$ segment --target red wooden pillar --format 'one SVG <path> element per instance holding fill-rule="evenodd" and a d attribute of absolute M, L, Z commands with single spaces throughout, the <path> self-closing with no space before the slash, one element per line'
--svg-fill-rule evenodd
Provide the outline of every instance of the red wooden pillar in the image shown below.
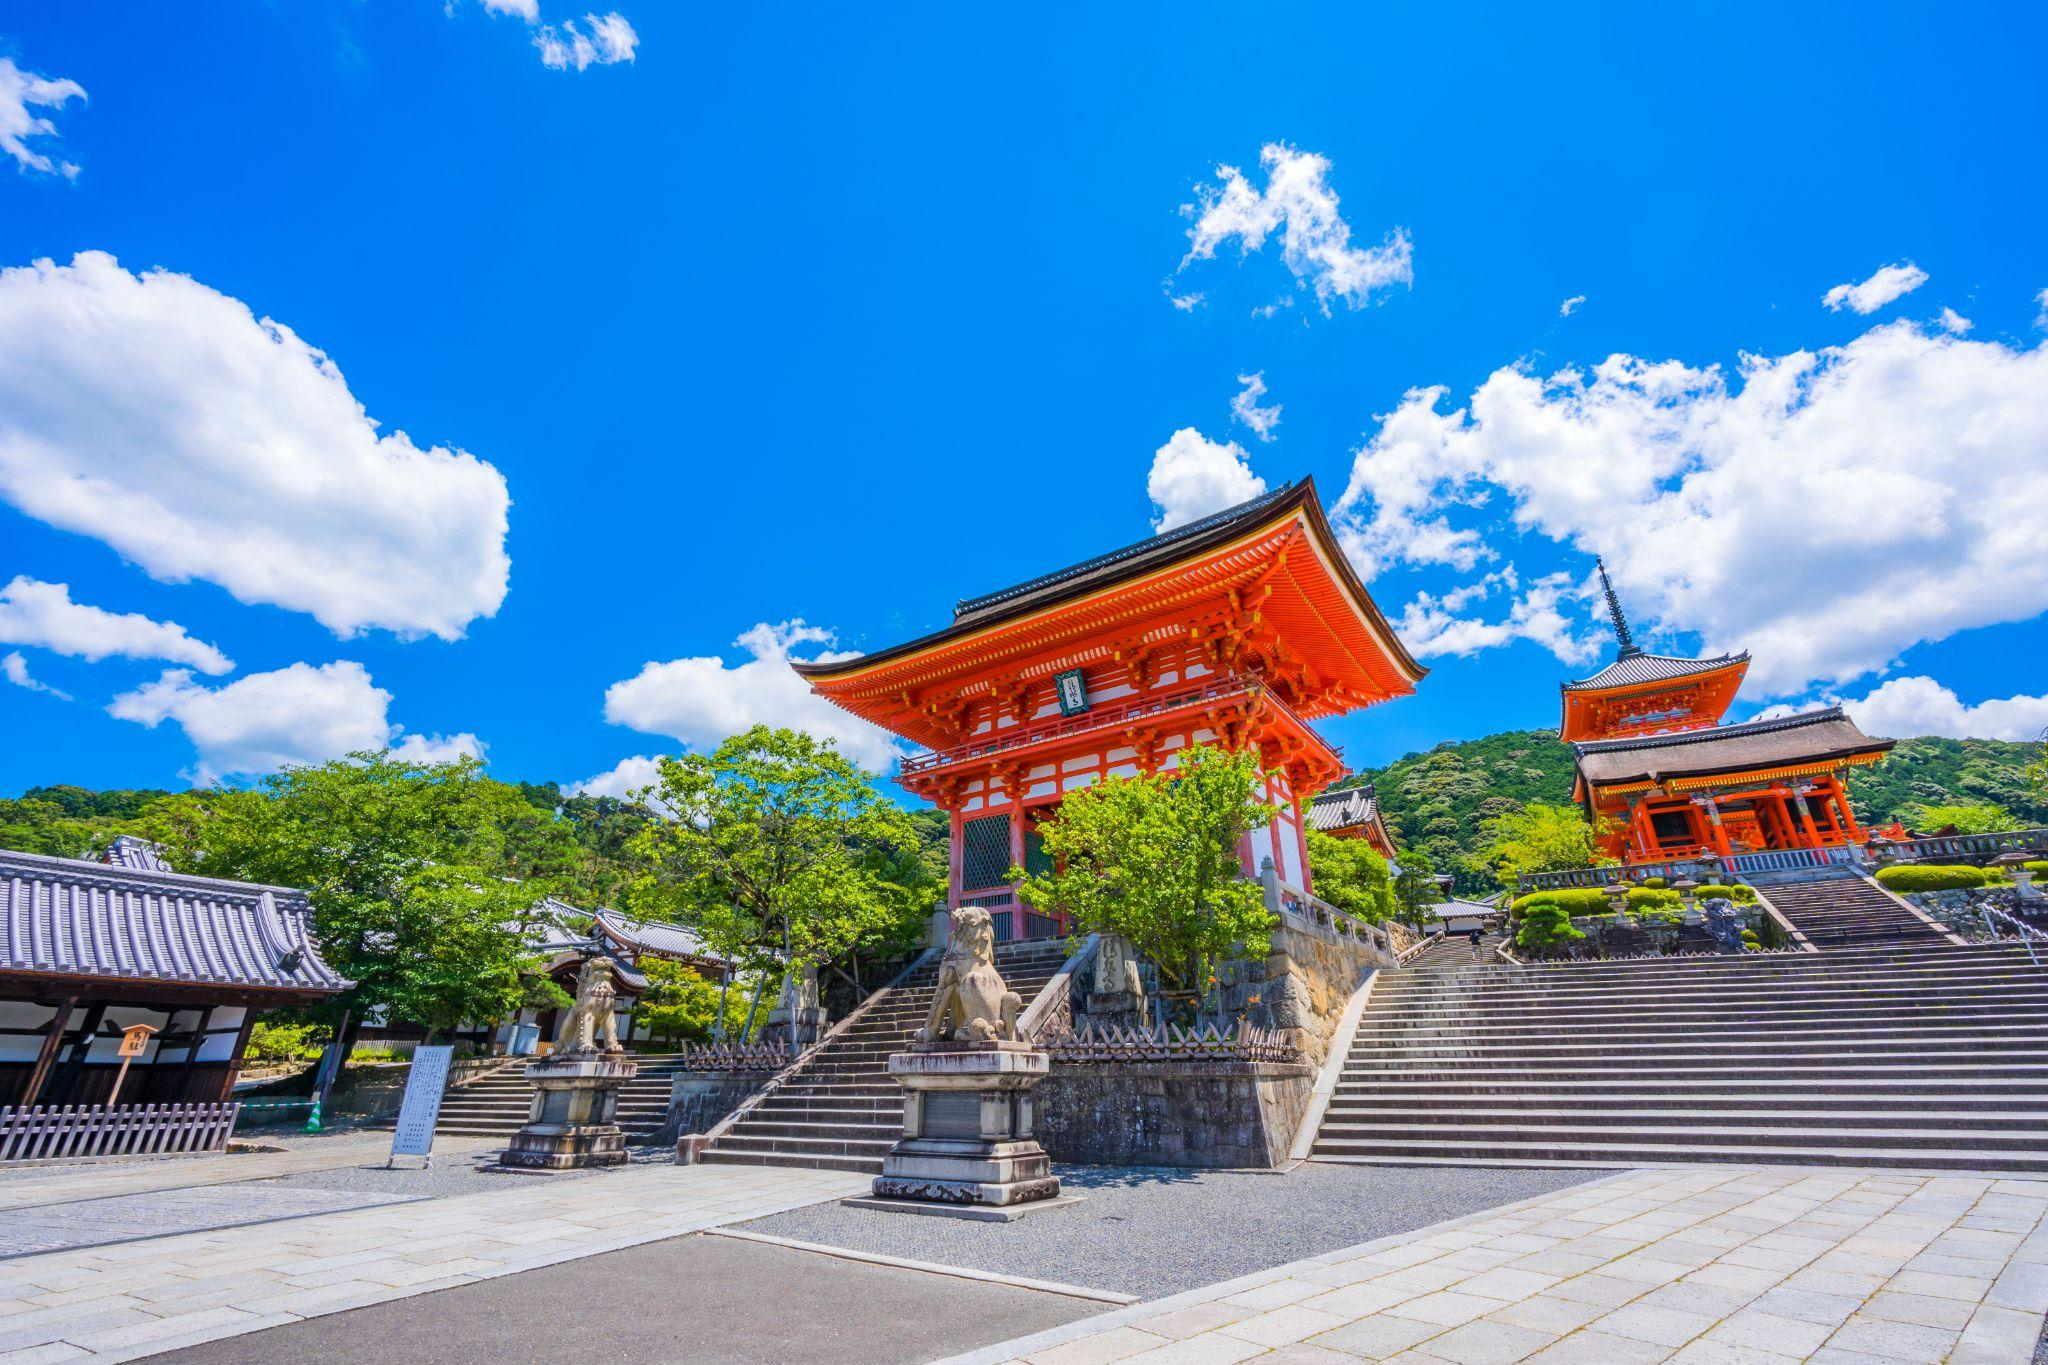
<path fill-rule="evenodd" d="M 1022 869 L 1025 857 L 1025 815 L 1021 799 L 1021 780 L 1006 779 L 1006 792 L 1010 799 L 1009 822 L 1011 866 Z M 1013 905 L 1010 911 L 1013 938 L 1024 937 L 1023 903 L 1015 894 L 1015 886 L 1013 885 Z"/>
<path fill-rule="evenodd" d="M 1862 842 L 1863 832 L 1854 815 L 1852 806 L 1849 800 L 1845 784 L 1839 777 L 1831 777 L 1829 781 L 1832 791 L 1834 808 L 1839 811 L 1840 821 L 1846 832 L 1846 837 L 1852 842 Z"/>
<path fill-rule="evenodd" d="M 1820 848 L 1823 843 L 1820 833 L 1813 819 L 1810 804 L 1807 796 L 1795 790 L 1790 798 L 1796 805 L 1803 832 L 1807 842 L 1805 846 L 1811 848 Z"/>
<path fill-rule="evenodd" d="M 949 844 L 948 909 L 959 907 L 963 887 L 963 859 L 964 853 L 963 820 L 958 808 L 949 812 L 950 830 Z"/>

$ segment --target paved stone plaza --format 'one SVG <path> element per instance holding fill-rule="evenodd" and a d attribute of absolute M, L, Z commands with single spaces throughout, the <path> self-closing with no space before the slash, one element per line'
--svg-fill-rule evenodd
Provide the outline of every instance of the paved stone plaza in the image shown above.
<path fill-rule="evenodd" d="M 1085 1365 L 1116 1360 L 1230 1362 L 1260 1357 L 1299 1362 L 1387 1361 L 1473 1365 L 1527 1360 L 1545 1365 L 1633 1365 L 1637 1362 L 1876 1365 L 1881 1362 L 2018 1365 L 2033 1358 L 2048 1307 L 2048 1181 L 1812 1169 L 1715 1167 L 1634 1172 L 1406 1235 L 1357 1246 L 959 1357 L 954 1365 Z"/>
<path fill-rule="evenodd" d="M 0 1259 L 0 1362 L 133 1358 L 176 1349 L 191 1363 L 398 1355 L 417 1360 L 654 1359 L 1011 1362 L 1302 1360 L 1629 1365 L 1633 1362 L 2010 1363 L 2033 1360 L 2048 1304 L 2048 1181 L 1779 1167 L 1685 1167 L 1614 1174 L 1475 1168 L 1308 1167 L 1287 1176 L 1220 1173 L 1094 1183 L 1088 1203 L 1005 1227 L 893 1216 L 886 1244 L 835 1201 L 865 1188 L 864 1176 L 779 1168 L 648 1164 L 582 1178 L 476 1177 L 453 1151 L 441 1158 L 439 1194 L 364 1162 L 370 1141 L 350 1138 L 295 1152 L 21 1175 L 5 1182 L 17 1219 L 145 1198 L 218 1207 L 223 1221 L 268 1205 L 270 1220 Z M 388 1203 L 338 1212 L 294 1212 L 280 1202 L 308 1178 L 371 1193 L 386 1174 Z M 1306 1245 L 1254 1211 L 1307 1197 L 1331 1204 Z M 601 1299 L 638 1306 L 593 1318 L 564 1307 Z M 1069 1257 L 1057 1234 L 1064 1219 L 1095 1259 Z M 619 1293 L 652 1283 L 689 1287 L 686 1298 Z M 738 1240 L 761 1229 L 826 1249 Z M 78 1179 L 124 1193 L 80 1201 Z M 1237 1260 L 1185 1255 L 1203 1241 Z M 1161 1296 L 1212 1271 L 1218 1282 Z M 236 1162 L 256 1180 L 224 1182 Z"/>

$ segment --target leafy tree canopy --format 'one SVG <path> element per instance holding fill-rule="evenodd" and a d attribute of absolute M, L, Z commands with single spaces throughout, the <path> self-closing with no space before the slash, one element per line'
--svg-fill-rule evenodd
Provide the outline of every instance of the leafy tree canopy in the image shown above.
<path fill-rule="evenodd" d="M 1196 991 L 1207 984 L 1213 964 L 1239 945 L 1262 944 L 1274 925 L 1258 882 L 1244 878 L 1237 850 L 1240 839 L 1277 812 L 1254 795 L 1263 783 L 1256 754 L 1199 746 L 1179 751 L 1177 767 L 1151 776 L 1112 777 L 1068 794 L 1038 830 L 1054 870 L 1024 880 L 1022 898 L 1042 910 L 1068 913 L 1081 931 L 1120 933 L 1156 965 L 1168 987 Z"/>
<path fill-rule="evenodd" d="M 139 822 L 147 835 L 164 845 L 174 865 L 204 874 L 305 888 L 321 953 L 337 971 L 358 983 L 337 1002 L 359 1012 L 381 1006 L 439 1031 L 465 1021 L 499 1019 L 526 1001 L 540 964 L 524 945 L 540 897 L 558 888 L 548 875 L 574 865 L 574 845 L 567 832 L 508 786 L 485 778 L 472 757 L 441 765 L 406 762 L 385 753 L 362 753 L 314 767 L 289 767 L 253 789 L 199 791 L 163 799 L 145 810 Z"/>
<path fill-rule="evenodd" d="M 2021 827 L 2020 819 L 2003 807 L 1993 802 L 1963 804 L 1932 804 L 1918 806 L 1907 823 L 1915 832 L 1924 833 L 1953 829 L 1956 833 L 1965 835 L 2003 832 Z"/>
<path fill-rule="evenodd" d="M 1498 817 L 1492 824 L 1489 839 L 1478 855 L 1502 887 L 1513 890 L 1522 874 L 1565 868 L 1587 867 L 1612 860 L 1598 851 L 1599 830 L 1574 806 L 1534 802 L 1519 811 Z"/>
<path fill-rule="evenodd" d="M 789 730 L 758 726 L 705 753 L 664 760 L 654 797 L 668 818 L 651 821 L 630 840 L 630 848 L 648 869 L 634 889 L 635 908 L 664 913 L 694 928 L 717 953 L 738 964 L 794 970 L 821 966 L 850 954 L 906 944 L 918 935 L 931 888 L 916 825 L 876 789 L 874 777 L 840 754 L 831 743 Z"/>
<path fill-rule="evenodd" d="M 649 987 L 636 1004 L 635 1015 L 654 1036 L 675 1045 L 687 1042 L 700 1042 L 710 1037 L 717 1019 L 720 988 L 685 965 L 658 959 L 645 959 L 639 968 L 649 981 Z"/>
<path fill-rule="evenodd" d="M 1364 840 L 1336 838 L 1317 830 L 1308 830 L 1306 839 L 1315 895 L 1360 919 L 1375 923 L 1396 917 L 1400 907 L 1393 873 L 1386 859 Z"/>

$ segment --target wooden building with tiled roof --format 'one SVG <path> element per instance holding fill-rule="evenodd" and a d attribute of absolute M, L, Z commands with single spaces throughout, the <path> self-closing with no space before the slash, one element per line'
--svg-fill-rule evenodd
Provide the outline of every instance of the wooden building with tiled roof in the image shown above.
<path fill-rule="evenodd" d="M 1721 724 L 1750 663 L 1747 652 L 1692 659 L 1647 653 L 1636 646 L 1603 562 L 1599 573 L 1619 647 L 1616 659 L 1588 678 L 1563 683 L 1560 737 L 1572 744 L 1575 762 L 1574 798 L 1590 817 L 1606 823 L 1605 850 L 1623 861 L 1837 847 L 1862 839 L 1843 780 L 1849 767 L 1881 761 L 1893 743 L 1865 735 L 1838 706 L 1737 724 Z"/>
<path fill-rule="evenodd" d="M 0 851 L 0 1106 L 105 1104 L 121 1067 L 118 1054 L 124 1032 L 146 1030 L 147 1043 L 130 1063 L 119 1099 L 122 1104 L 217 1102 L 229 1097 L 252 1025 L 263 1010 L 321 1000 L 352 985 L 324 963 L 309 929 L 310 907 L 300 890 L 180 874 L 169 869 L 150 845 L 124 837 L 101 862 Z"/>
<path fill-rule="evenodd" d="M 1240 849 L 1248 873 L 1269 857 L 1285 882 L 1308 887 L 1300 806 L 1346 770 L 1312 722 L 1409 694 L 1426 671 L 1406 651 L 1339 548 L 1311 481 L 1304 480 L 1149 539 L 957 605 L 952 622 L 939 631 L 871 654 L 795 666 L 816 693 L 926 749 L 902 763 L 899 783 L 952 813 L 951 900 L 988 908 L 1006 938 L 1056 933 L 1061 926 L 1018 905 L 1007 869 L 1038 865 L 1037 823 L 1069 792 L 1104 777 L 1172 768 L 1178 750 L 1197 743 L 1257 749 L 1272 775 L 1266 795 L 1284 812 Z"/>

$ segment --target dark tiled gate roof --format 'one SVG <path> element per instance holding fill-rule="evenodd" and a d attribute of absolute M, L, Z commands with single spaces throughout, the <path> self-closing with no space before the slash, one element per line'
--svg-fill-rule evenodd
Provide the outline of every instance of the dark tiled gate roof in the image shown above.
<path fill-rule="evenodd" d="M 1719 774 L 1805 762 L 1817 762 L 1888 751 L 1894 742 L 1868 736 L 1837 706 L 1789 716 L 1672 734 L 1576 743 L 1573 747 L 1581 779 L 1600 784 Z"/>
<path fill-rule="evenodd" d="M 1638 652 L 1624 654 L 1588 678 L 1560 683 L 1561 690 L 1568 691 L 1598 690 L 1643 683 L 1672 680 L 1748 662 L 1748 652 L 1705 658 L 1685 658 Z"/>
<path fill-rule="evenodd" d="M 1372 786 L 1324 791 L 1310 801 L 1307 812 L 1308 828 L 1320 831 L 1369 825 L 1377 816 L 1376 792 Z"/>
<path fill-rule="evenodd" d="M 0 971 L 142 984 L 159 983 L 328 994 L 351 986 L 322 960 L 308 930 L 309 909 L 304 892 L 292 889 L 0 850 Z"/>

